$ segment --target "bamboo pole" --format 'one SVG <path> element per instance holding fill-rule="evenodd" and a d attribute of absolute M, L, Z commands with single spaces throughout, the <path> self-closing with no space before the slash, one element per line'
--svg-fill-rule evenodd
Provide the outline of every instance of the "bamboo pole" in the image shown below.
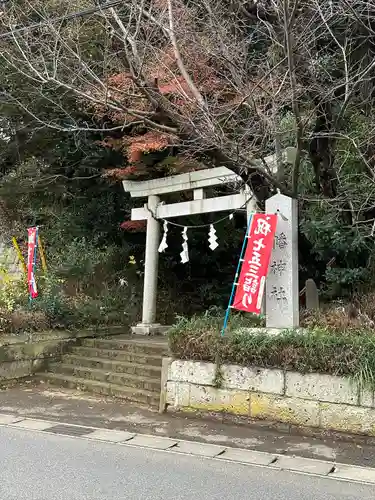
<path fill-rule="evenodd" d="M 15 237 L 12 237 L 12 242 L 14 247 L 16 251 L 20 262 L 25 273 L 26 275 L 27 273 L 27 268 L 26 263 L 19 246 L 17 241 Z"/>
<path fill-rule="evenodd" d="M 46 273 L 47 271 L 47 266 L 44 249 L 40 236 L 38 236 L 38 241 L 39 253 L 40 255 L 43 272 Z"/>

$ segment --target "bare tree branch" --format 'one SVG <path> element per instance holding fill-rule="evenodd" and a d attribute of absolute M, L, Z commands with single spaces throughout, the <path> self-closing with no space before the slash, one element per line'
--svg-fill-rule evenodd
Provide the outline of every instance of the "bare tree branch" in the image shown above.
<path fill-rule="evenodd" d="M 174 26 L 174 18 L 172 0 L 167 0 L 168 5 L 169 23 L 169 34 L 171 42 L 173 47 L 176 60 L 180 71 L 183 77 L 187 83 L 192 93 L 202 108 L 206 108 L 206 104 L 201 94 L 194 83 L 189 74 L 183 62 L 179 49 L 175 33 Z"/>

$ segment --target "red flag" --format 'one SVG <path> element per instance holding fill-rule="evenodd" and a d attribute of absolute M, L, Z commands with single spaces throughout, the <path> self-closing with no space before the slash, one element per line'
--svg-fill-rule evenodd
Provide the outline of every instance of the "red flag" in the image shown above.
<path fill-rule="evenodd" d="M 34 270 L 37 250 L 37 245 L 38 227 L 33 227 L 28 229 L 28 254 L 27 263 L 28 285 L 30 298 L 34 299 L 38 297 L 38 293 L 36 285 L 35 276 Z"/>
<path fill-rule="evenodd" d="M 239 310 L 259 314 L 261 310 L 262 299 L 264 291 L 265 282 L 271 256 L 276 228 L 277 218 L 276 214 L 258 214 L 253 214 L 251 226 L 248 236 L 248 240 L 234 300 L 232 307 Z"/>

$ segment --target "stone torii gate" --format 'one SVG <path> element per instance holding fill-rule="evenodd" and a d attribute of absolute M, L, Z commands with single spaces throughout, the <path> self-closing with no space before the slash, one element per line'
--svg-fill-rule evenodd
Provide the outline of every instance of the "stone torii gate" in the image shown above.
<path fill-rule="evenodd" d="M 142 322 L 132 328 L 133 333 L 144 335 L 163 334 L 168 327 L 156 323 L 157 284 L 160 235 L 160 225 L 158 220 L 198 214 L 237 210 L 246 207 L 248 217 L 256 211 L 256 203 L 248 186 L 244 186 L 241 178 L 225 167 L 218 167 L 146 181 L 123 181 L 124 192 L 130 192 L 131 197 L 138 198 L 147 198 L 147 202 L 143 207 L 132 209 L 131 220 L 147 220 L 145 259 Z M 242 183 L 242 187 L 239 193 L 211 198 L 205 198 L 205 189 L 221 185 L 236 184 Z M 162 195 L 190 190 L 193 194 L 193 200 L 189 201 L 169 204 L 164 204 L 161 200 Z M 276 172 L 276 155 L 264 159 L 271 171 Z M 291 162 L 294 148 L 287 148 L 284 153 L 284 161 Z"/>

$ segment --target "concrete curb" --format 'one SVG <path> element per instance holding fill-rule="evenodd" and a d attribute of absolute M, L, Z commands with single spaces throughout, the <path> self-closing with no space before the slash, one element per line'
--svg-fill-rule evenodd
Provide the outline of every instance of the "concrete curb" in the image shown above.
<path fill-rule="evenodd" d="M 270 453 L 190 441 L 159 436 L 140 434 L 114 430 L 26 418 L 8 414 L 0 414 L 0 428 L 5 427 L 64 436 L 109 443 L 116 445 L 150 449 L 170 453 L 174 453 L 227 462 L 267 468 L 276 471 L 287 471 L 302 474 L 312 475 L 336 480 L 368 484 L 375 484 L 375 468 L 368 468 L 348 465 L 332 462 Z"/>

